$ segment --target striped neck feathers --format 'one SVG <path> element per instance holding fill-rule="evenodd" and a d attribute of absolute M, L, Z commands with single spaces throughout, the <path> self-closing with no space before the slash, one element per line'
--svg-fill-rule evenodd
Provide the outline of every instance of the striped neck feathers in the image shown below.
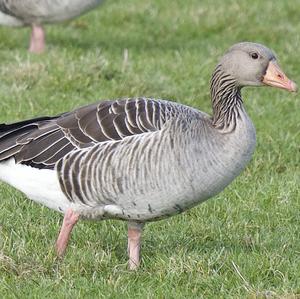
<path fill-rule="evenodd" d="M 240 117 L 240 114 L 243 110 L 243 103 L 241 95 L 241 87 L 238 86 L 235 78 L 228 74 L 223 70 L 221 65 L 218 65 L 215 70 L 212 77 L 211 82 L 211 98 L 212 102 L 213 114 L 212 122 L 214 127 L 222 131 L 227 133 L 231 132 L 235 130 L 237 121 Z"/>

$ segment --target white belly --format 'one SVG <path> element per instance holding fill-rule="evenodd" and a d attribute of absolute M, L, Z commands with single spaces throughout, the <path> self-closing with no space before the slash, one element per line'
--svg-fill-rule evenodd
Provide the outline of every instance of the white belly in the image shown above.
<path fill-rule="evenodd" d="M 55 170 L 33 168 L 33 167 L 21 164 L 15 164 L 14 157 L 0 163 L 0 180 L 1 180 L 11 185 L 25 194 L 29 198 L 50 208 L 60 212 L 64 213 L 71 204 L 61 190 L 56 172 Z"/>
<path fill-rule="evenodd" d="M 22 26 L 25 24 L 20 20 L 12 16 L 5 14 L 0 11 L 0 23 L 1 25 L 17 27 Z"/>

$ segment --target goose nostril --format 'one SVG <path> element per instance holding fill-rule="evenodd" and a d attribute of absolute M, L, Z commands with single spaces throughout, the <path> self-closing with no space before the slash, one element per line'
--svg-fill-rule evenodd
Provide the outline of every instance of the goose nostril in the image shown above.
<path fill-rule="evenodd" d="M 283 76 L 281 74 L 277 74 L 277 78 L 282 79 L 283 79 Z"/>

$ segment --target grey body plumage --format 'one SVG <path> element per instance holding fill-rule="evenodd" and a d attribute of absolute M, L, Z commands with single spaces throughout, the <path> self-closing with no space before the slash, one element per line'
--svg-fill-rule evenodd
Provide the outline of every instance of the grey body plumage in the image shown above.
<path fill-rule="evenodd" d="M 235 134 L 216 130 L 210 117 L 195 109 L 179 104 L 161 100 L 141 98 L 100 102 L 51 119 L 34 120 L 30 123 L 21 124 L 0 134 L 0 159 L 7 159 L 13 155 L 18 162 L 39 168 L 56 169 L 62 190 L 78 212 L 88 218 L 116 218 L 140 221 L 151 221 L 172 215 L 185 210 L 221 191 L 243 168 L 250 158 L 255 145 L 255 131 L 245 111 L 239 105 L 239 116 L 236 120 Z M 112 212 L 103 210 L 106 206 L 113 207 Z M 230 146 L 232 150 L 225 153 L 226 146 Z"/>
<path fill-rule="evenodd" d="M 0 0 L 0 24 L 15 26 L 24 26 L 34 24 L 54 23 L 64 21 L 78 16 L 100 4 L 104 0 L 33 0 Z M 10 22 L 6 21 L 10 18 Z"/>

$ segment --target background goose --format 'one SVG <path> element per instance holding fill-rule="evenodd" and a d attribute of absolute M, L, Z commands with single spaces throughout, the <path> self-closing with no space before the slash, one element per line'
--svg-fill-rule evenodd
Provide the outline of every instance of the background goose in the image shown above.
<path fill-rule="evenodd" d="M 47 0 L 0 0 L 0 24 L 10 26 L 31 26 L 32 30 L 29 51 L 37 53 L 43 52 L 45 48 L 45 33 L 42 24 L 59 22 L 71 19 L 80 15 L 92 9 L 101 3 L 103 0 L 63 0 L 59 1 Z"/>
<path fill-rule="evenodd" d="M 211 84 L 211 93 L 213 113 L 212 117 L 196 109 L 168 101 L 142 98 L 105 101 L 79 108 L 71 112 L 52 117 L 42 117 L 7 125 L 0 125 L 0 179 L 20 190 L 33 200 L 65 214 L 61 230 L 56 245 L 59 256 L 64 253 L 72 229 L 79 218 L 96 219 L 100 220 L 112 218 L 128 221 L 128 247 L 130 268 L 135 269 L 139 264 L 139 257 L 141 233 L 144 223 L 157 220 L 180 213 L 198 204 L 222 191 L 244 168 L 251 158 L 255 145 L 255 129 L 244 108 L 241 93 L 241 87 L 268 85 L 296 92 L 296 85 L 286 77 L 277 64 L 274 54 L 267 48 L 259 44 L 246 42 L 234 45 L 221 59 L 212 75 Z"/>

